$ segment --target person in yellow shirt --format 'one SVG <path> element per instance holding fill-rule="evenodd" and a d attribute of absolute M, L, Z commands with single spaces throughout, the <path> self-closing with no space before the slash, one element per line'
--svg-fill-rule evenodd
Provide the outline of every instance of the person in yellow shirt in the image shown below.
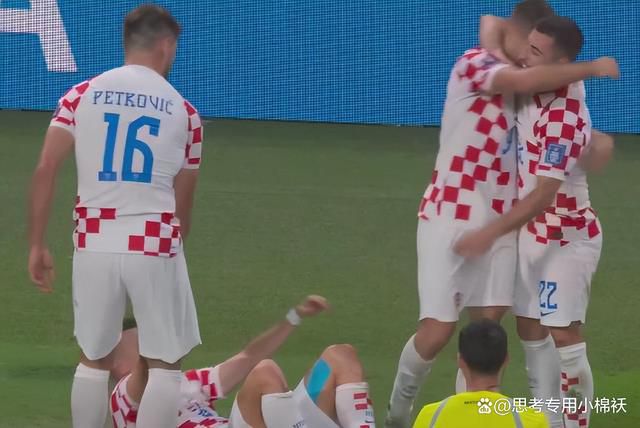
<path fill-rule="evenodd" d="M 459 337 L 458 365 L 467 381 L 467 392 L 456 394 L 436 403 L 426 405 L 419 414 L 413 428 L 548 428 L 549 424 L 543 413 L 528 407 L 517 407 L 510 398 L 498 392 L 503 371 L 508 363 L 507 342 L 507 333 L 497 322 L 486 319 L 471 323 L 461 330 Z"/>

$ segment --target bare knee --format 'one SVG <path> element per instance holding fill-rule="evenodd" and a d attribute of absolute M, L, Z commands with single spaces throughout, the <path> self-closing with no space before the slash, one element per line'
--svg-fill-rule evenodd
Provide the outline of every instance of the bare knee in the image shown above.
<path fill-rule="evenodd" d="M 263 360 L 255 366 L 249 374 L 244 385 L 250 385 L 256 391 L 258 391 L 262 394 L 278 393 L 288 391 L 287 383 L 284 375 L 280 367 L 272 360 Z"/>
<path fill-rule="evenodd" d="M 431 318 L 427 318 L 420 321 L 416 334 L 414 339 L 416 350 L 421 357 L 426 360 L 433 360 L 437 355 L 447 344 L 454 333 L 456 326 L 456 322 L 441 322 Z"/>
<path fill-rule="evenodd" d="M 558 348 L 574 345 L 585 341 L 581 333 L 581 323 L 576 322 L 567 327 L 554 327 L 550 328 L 550 331 L 557 349 Z"/>
<path fill-rule="evenodd" d="M 521 340 L 528 341 L 542 340 L 548 337 L 549 333 L 548 328 L 540 324 L 539 320 L 530 318 L 520 317 L 516 317 L 516 323 L 517 333 Z"/>
<path fill-rule="evenodd" d="M 484 319 L 488 319 L 493 321 L 500 322 L 509 308 L 504 306 L 494 306 L 492 307 L 468 307 L 467 310 L 471 321 L 478 321 Z"/>
<path fill-rule="evenodd" d="M 80 363 L 88 367 L 95 369 L 102 370 L 106 370 L 110 371 L 113 365 L 113 356 L 114 355 L 110 354 L 105 357 L 93 360 L 90 360 L 87 356 L 82 353 L 80 359 Z"/>

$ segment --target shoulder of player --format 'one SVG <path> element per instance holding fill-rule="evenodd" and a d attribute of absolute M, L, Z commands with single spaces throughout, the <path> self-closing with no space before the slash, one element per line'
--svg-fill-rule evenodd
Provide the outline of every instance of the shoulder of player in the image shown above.
<path fill-rule="evenodd" d="M 186 99 L 183 98 L 183 104 L 188 116 L 190 117 L 193 116 L 199 116 L 199 113 L 195 106 Z"/>

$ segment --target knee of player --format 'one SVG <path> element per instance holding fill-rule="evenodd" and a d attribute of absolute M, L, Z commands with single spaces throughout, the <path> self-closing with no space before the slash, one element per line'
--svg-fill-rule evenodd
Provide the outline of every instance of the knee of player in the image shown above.
<path fill-rule="evenodd" d="M 269 390 L 269 392 L 284 392 L 288 389 L 285 377 L 281 369 L 275 361 L 268 359 L 266 359 L 257 364 L 251 372 L 250 375 L 253 381 L 261 385 L 262 389 Z"/>
<path fill-rule="evenodd" d="M 358 356 L 356 348 L 352 345 L 348 344 L 335 344 L 326 348 L 321 357 L 323 359 L 333 367 L 337 369 L 347 366 L 352 370 L 356 369 L 361 371 L 361 363 Z"/>
<path fill-rule="evenodd" d="M 551 333 L 556 347 L 559 348 L 574 345 L 584 341 L 578 329 L 564 328 L 552 328 Z"/>

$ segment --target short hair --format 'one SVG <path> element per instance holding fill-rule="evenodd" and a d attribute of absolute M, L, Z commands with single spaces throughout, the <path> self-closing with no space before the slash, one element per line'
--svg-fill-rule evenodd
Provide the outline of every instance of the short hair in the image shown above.
<path fill-rule="evenodd" d="M 553 38 L 555 48 L 572 61 L 576 59 L 582 48 L 584 40 L 582 32 L 576 22 L 569 18 L 558 16 L 551 16 L 540 21 L 535 25 L 535 30 L 552 38 Z"/>
<path fill-rule="evenodd" d="M 515 6 L 511 17 L 527 32 L 533 29 L 536 23 L 542 19 L 554 16 L 554 11 L 550 5 L 544 0 L 523 0 Z"/>
<path fill-rule="evenodd" d="M 129 12 L 125 18 L 123 35 L 125 50 L 140 48 L 144 49 L 152 47 L 155 42 L 161 38 L 171 36 L 177 39 L 181 30 L 179 24 L 171 14 L 165 8 L 151 4 L 144 4 Z"/>
<path fill-rule="evenodd" d="M 486 319 L 472 322 L 462 329 L 459 334 L 459 340 L 458 347 L 460 356 L 471 371 L 486 375 L 497 375 L 507 359 L 507 335 L 504 329 L 499 323 Z"/>

